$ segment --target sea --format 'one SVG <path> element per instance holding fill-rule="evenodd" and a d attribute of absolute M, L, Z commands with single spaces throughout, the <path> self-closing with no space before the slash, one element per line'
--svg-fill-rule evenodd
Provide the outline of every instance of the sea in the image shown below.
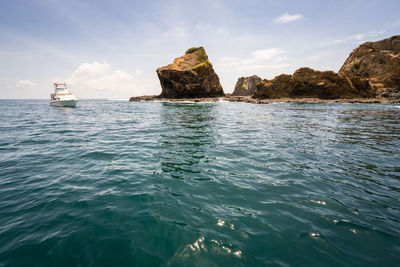
<path fill-rule="evenodd" d="M 319 104 L 291 103 L 257 104 L 220 102 L 208 103 L 131 102 L 118 100 L 81 100 L 76 108 L 51 107 L 47 100 L 0 100 L 0 266 L 400 266 L 400 104 Z"/>

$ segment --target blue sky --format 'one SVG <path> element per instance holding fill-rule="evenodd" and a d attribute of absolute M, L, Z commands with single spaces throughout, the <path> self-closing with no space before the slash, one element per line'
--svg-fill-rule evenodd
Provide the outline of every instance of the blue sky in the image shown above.
<path fill-rule="evenodd" d="M 161 89 L 155 72 L 157 68 L 171 63 L 175 57 L 181 56 L 188 47 L 204 46 L 226 92 L 232 92 L 238 77 L 256 74 L 263 78 L 271 78 L 282 73 L 293 73 L 297 68 L 305 66 L 320 70 L 338 70 L 351 51 L 362 42 L 380 40 L 400 33 L 400 1 L 333 1 L 231 0 L 185 1 L 181 0 L 149 1 L 119 0 L 107 1 L 14 0 L 0 2 L 0 98 L 47 98 L 51 92 L 53 81 L 67 81 L 78 98 L 127 98 L 131 96 L 160 93 Z"/>

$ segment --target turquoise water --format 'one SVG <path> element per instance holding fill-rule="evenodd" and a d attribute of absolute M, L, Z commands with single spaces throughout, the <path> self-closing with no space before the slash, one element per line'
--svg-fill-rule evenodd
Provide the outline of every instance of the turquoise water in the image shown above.
<path fill-rule="evenodd" d="M 11 266 L 228 266 L 394 266 L 400 263 L 400 107 L 395 105 L 353 104 L 276 104 L 260 105 L 240 103 L 135 103 L 102 100 L 80 101 L 78 108 L 51 108 L 45 100 L 0 100 L 0 265 Z"/>

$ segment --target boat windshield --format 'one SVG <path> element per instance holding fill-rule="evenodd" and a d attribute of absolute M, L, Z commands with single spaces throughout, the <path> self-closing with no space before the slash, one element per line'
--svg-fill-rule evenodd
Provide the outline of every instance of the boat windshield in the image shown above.
<path fill-rule="evenodd" d="M 67 88 L 66 83 L 54 83 L 54 86 L 56 90 L 67 90 Z"/>

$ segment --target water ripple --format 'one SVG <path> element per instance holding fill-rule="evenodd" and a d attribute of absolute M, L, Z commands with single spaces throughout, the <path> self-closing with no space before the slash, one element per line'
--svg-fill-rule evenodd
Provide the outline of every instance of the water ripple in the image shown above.
<path fill-rule="evenodd" d="M 132 103 L 120 101 L 82 101 L 76 109 L 53 108 L 42 100 L 2 100 L 0 107 L 0 259 L 0 265 L 183 265 L 220 266 L 309 265 L 371 265 L 394 266 L 400 261 L 400 136 L 399 109 L 393 105 L 357 104 L 287 104 L 259 105 L 240 103 Z"/>

